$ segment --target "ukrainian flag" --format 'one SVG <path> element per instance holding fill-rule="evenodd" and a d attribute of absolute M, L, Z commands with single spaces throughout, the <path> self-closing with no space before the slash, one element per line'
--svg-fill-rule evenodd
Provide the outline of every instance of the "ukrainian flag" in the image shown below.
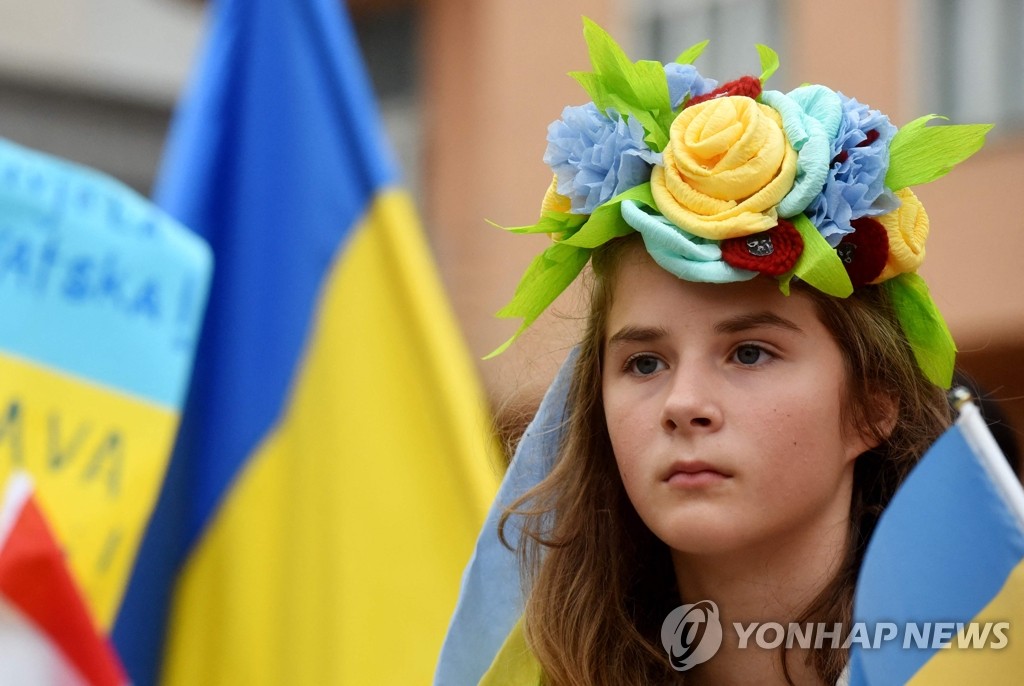
<path fill-rule="evenodd" d="M 131 677 L 139 684 L 156 683 L 165 644 L 161 681 L 167 684 L 417 684 L 429 681 L 458 591 L 458 581 L 496 486 L 487 453 L 494 448 L 485 403 L 407 195 L 400 188 L 351 28 L 337 0 L 227 0 L 213 4 L 212 27 L 196 79 L 177 115 L 156 196 L 161 205 L 208 239 L 219 262 L 179 443 L 114 636 Z"/>
<path fill-rule="evenodd" d="M 1024 492 L 974 405 L 966 403 L 958 420 L 933 446 L 897 492 L 879 522 L 866 553 L 855 596 L 854 620 L 867 623 L 866 640 L 851 646 L 850 684 L 1019 684 L 1024 673 Z M 886 631 L 897 634 L 891 640 L 874 640 L 886 636 Z M 879 623 L 888 623 L 892 629 L 878 630 Z"/>
<path fill-rule="evenodd" d="M 84 597 L 92 619 L 106 635 L 115 619 L 141 540 L 164 477 L 181 414 L 212 266 L 208 246 L 127 186 L 98 172 L 0 140 L 0 484 L 22 470 L 32 475 L 41 512 L 51 524 L 76 583 Z"/>

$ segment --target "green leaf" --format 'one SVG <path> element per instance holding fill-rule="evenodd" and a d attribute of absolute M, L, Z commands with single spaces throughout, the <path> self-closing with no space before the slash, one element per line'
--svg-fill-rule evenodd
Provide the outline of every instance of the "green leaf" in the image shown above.
<path fill-rule="evenodd" d="M 622 49 L 608 33 L 596 23 L 587 17 L 583 17 L 584 27 L 584 38 L 587 43 L 591 62 L 595 72 L 602 77 L 607 88 L 613 91 L 623 93 L 632 91 L 628 78 L 632 64 Z"/>
<path fill-rule="evenodd" d="M 631 104 L 621 100 L 618 96 L 612 95 L 611 106 L 620 112 L 637 119 L 647 133 L 645 140 L 655 152 L 661 152 L 669 141 L 668 129 L 663 127 L 661 123 L 651 111 L 639 108 L 634 108 Z"/>
<path fill-rule="evenodd" d="M 780 288 L 784 294 L 789 295 L 789 283 L 794 275 L 821 291 L 834 296 L 845 298 L 853 292 L 852 284 L 841 260 L 835 250 L 831 247 L 806 215 L 800 214 L 790 219 L 804 240 L 803 251 L 792 271 L 780 279 Z"/>
<path fill-rule="evenodd" d="M 680 64 L 693 64 L 696 60 L 703 52 L 709 43 L 709 40 L 705 40 L 686 49 L 679 55 L 675 61 Z"/>
<path fill-rule="evenodd" d="M 561 233 L 570 233 L 587 222 L 588 215 L 547 211 L 542 213 L 541 219 L 535 224 L 526 226 L 506 227 L 487 220 L 490 225 L 515 234 Z"/>
<path fill-rule="evenodd" d="M 931 382 L 947 390 L 951 386 L 955 362 L 956 347 L 945 321 L 934 304 L 924 280 L 915 273 L 906 273 L 884 282 L 902 328 L 911 346 L 919 367 Z"/>
<path fill-rule="evenodd" d="M 655 61 L 645 60 L 632 63 L 611 36 L 590 19 L 584 17 L 584 36 L 587 42 L 594 72 L 575 72 L 569 73 L 588 93 L 596 106 L 603 112 L 612 107 L 622 116 L 631 116 L 641 123 L 647 133 L 645 140 L 649 141 L 655 151 L 661 151 L 668 142 L 668 127 L 674 117 L 671 110 L 668 87 L 663 65 Z"/>
<path fill-rule="evenodd" d="M 759 55 L 762 72 L 760 79 L 762 85 L 776 72 L 780 65 L 779 56 L 772 48 L 762 44 L 757 44 L 756 47 Z"/>
<path fill-rule="evenodd" d="M 601 105 L 609 102 L 609 94 L 602 79 L 598 74 L 591 72 L 570 72 L 568 75 L 578 82 L 584 89 L 598 108 L 603 111 L 607 108 L 607 104 Z"/>
<path fill-rule="evenodd" d="M 562 242 L 563 244 L 582 248 L 591 249 L 598 247 L 617 237 L 627 235 L 634 231 L 621 216 L 620 205 L 623 200 L 629 199 L 651 207 L 655 206 L 649 182 L 629 189 L 610 199 L 597 208 L 586 223 L 576 234 Z"/>
<path fill-rule="evenodd" d="M 895 191 L 906 187 L 930 182 L 946 174 L 957 164 L 967 159 L 983 146 L 986 134 L 993 128 L 991 124 L 928 126 L 928 122 L 935 118 L 946 119 L 937 115 L 926 115 L 907 124 L 898 130 L 890 145 L 890 162 L 885 181 L 886 186 Z"/>
<path fill-rule="evenodd" d="M 589 259 L 592 250 L 567 245 L 563 243 L 555 243 L 534 259 L 522 277 L 511 301 L 498 312 L 497 316 L 502 318 L 523 317 L 523 323 L 512 337 L 483 359 L 489 359 L 506 350 L 522 332 L 532 324 L 544 311 L 577 277 Z"/>

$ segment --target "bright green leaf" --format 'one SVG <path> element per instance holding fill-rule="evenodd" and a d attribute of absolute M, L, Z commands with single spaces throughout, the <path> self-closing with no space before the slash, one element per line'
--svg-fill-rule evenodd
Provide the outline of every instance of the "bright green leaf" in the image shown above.
<path fill-rule="evenodd" d="M 591 72 L 578 72 L 570 72 L 568 75 L 578 82 L 584 89 L 598 108 L 604 111 L 607 107 L 609 96 L 607 89 L 605 87 L 604 82 L 598 74 Z"/>
<path fill-rule="evenodd" d="M 928 122 L 936 118 L 946 119 L 937 115 L 927 115 L 911 122 L 900 128 L 890 144 L 890 162 L 885 181 L 886 186 L 895 191 L 906 187 L 930 182 L 946 174 L 957 164 L 967 159 L 981 148 L 985 141 L 985 135 L 993 128 L 990 124 L 927 126 Z"/>
<path fill-rule="evenodd" d="M 631 63 L 621 48 L 611 36 L 597 24 L 588 18 L 584 16 L 584 38 L 587 44 L 592 65 L 595 72 L 602 77 L 607 88 L 614 92 L 624 93 L 632 90 L 628 79 Z"/>
<path fill-rule="evenodd" d="M 820 291 L 842 298 L 848 297 L 853 291 L 852 284 L 841 260 L 835 250 L 831 247 L 806 215 L 800 214 L 790 219 L 804 240 L 803 251 L 790 275 L 780 281 L 780 288 L 788 295 L 789 280 L 794 275 Z"/>
<path fill-rule="evenodd" d="M 512 337 L 484 359 L 488 359 L 499 354 L 509 347 L 515 339 L 539 317 L 547 308 L 577 277 L 589 259 L 591 250 L 567 245 L 563 243 L 555 243 L 534 259 L 524 274 L 510 302 L 496 314 L 502 318 L 523 317 L 523 324 Z"/>
<path fill-rule="evenodd" d="M 679 55 L 675 61 L 680 64 L 693 64 L 696 60 L 703 52 L 709 43 L 709 40 L 705 40 L 696 44 L 685 50 Z"/>
<path fill-rule="evenodd" d="M 488 220 L 491 225 L 509 232 L 519 234 L 530 234 L 545 233 L 549 234 L 570 232 L 584 224 L 589 219 L 587 215 L 548 211 L 542 213 L 542 218 L 535 224 L 526 226 L 504 227 Z"/>
<path fill-rule="evenodd" d="M 597 208 L 583 227 L 573 236 L 561 243 L 582 248 L 593 249 L 617 237 L 627 235 L 633 231 L 621 216 L 619 205 L 624 200 L 629 199 L 651 207 L 655 206 L 649 182 L 629 189 L 610 199 Z"/>
<path fill-rule="evenodd" d="M 762 72 L 760 79 L 762 85 L 776 72 L 780 65 L 779 56 L 773 49 L 765 45 L 757 44 L 756 47 L 759 55 Z"/>
<path fill-rule="evenodd" d="M 934 304 L 924 280 L 915 273 L 906 273 L 884 282 L 903 330 L 911 346 L 917 362 L 924 374 L 933 383 L 947 390 L 951 385 L 955 362 L 956 347 L 945 321 Z"/>

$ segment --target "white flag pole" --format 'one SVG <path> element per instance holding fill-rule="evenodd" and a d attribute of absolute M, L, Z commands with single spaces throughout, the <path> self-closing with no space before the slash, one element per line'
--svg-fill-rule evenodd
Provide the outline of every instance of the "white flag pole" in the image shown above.
<path fill-rule="evenodd" d="M 1024 487 L 1017 476 L 1013 471 L 989 429 L 978 407 L 967 389 L 959 386 L 950 393 L 955 409 L 960 413 L 956 423 L 969 446 L 982 464 L 1004 501 L 1015 516 L 1019 527 L 1024 531 Z"/>

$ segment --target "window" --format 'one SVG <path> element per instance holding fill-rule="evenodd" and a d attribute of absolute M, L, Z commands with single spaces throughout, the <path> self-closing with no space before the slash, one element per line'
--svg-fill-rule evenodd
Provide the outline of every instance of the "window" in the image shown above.
<path fill-rule="evenodd" d="M 918 0 L 916 9 L 922 54 L 921 67 L 921 92 L 923 109 L 943 113 L 958 122 L 994 122 L 1001 125 L 1024 126 L 1024 90 L 1021 86 L 1021 75 L 1024 71 L 1024 3 L 1019 0 Z"/>
<path fill-rule="evenodd" d="M 782 33 L 782 0 L 641 0 L 630 7 L 634 29 L 633 49 L 629 51 L 633 60 L 641 57 L 672 62 L 685 48 L 709 38 L 711 42 L 696 64 L 702 75 L 717 79 L 720 83 L 745 75 L 760 75 L 760 62 L 754 46 L 759 42 L 781 52 L 784 37 Z M 771 81 L 777 87 L 784 82 L 785 60 L 783 56 L 781 69 Z"/>

